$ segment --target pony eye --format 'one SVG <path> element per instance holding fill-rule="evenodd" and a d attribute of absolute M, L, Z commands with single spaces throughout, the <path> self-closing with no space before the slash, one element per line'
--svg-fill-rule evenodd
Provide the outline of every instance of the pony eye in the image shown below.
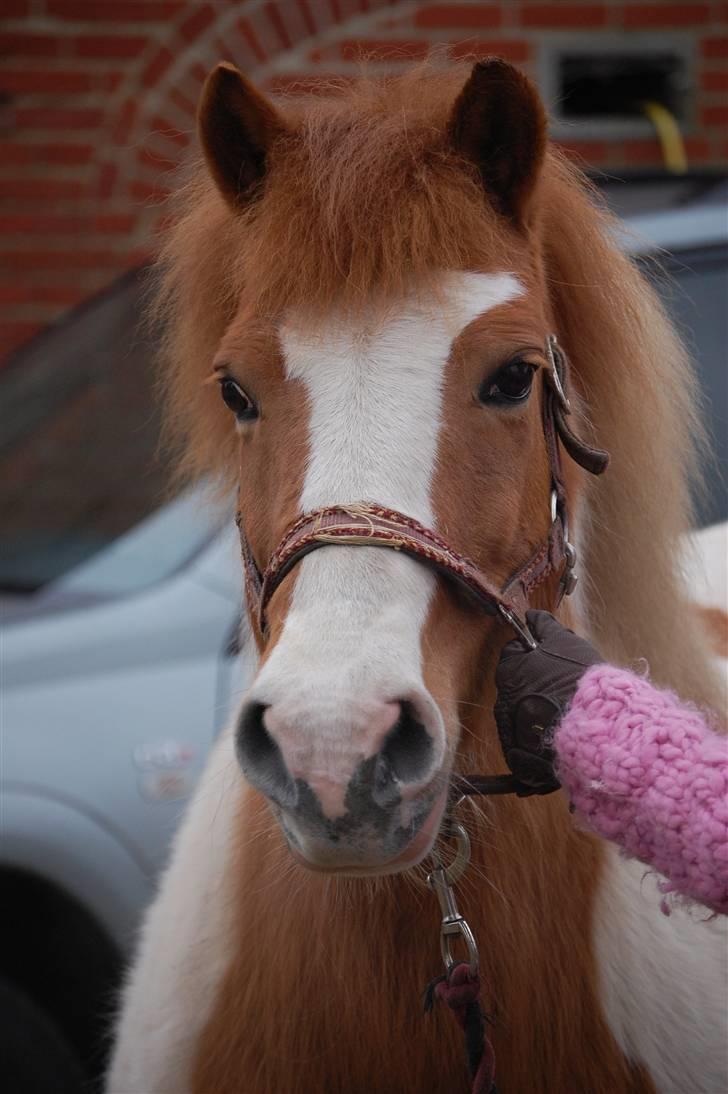
<path fill-rule="evenodd" d="M 222 398 L 226 405 L 235 415 L 238 421 L 246 422 L 255 420 L 258 416 L 258 411 L 254 402 L 237 383 L 229 377 L 225 377 L 220 380 L 220 387 Z"/>
<path fill-rule="evenodd" d="M 485 404 L 506 405 L 525 401 L 529 396 L 537 366 L 526 361 L 515 360 L 502 367 L 482 384 L 479 393 L 479 400 Z"/>

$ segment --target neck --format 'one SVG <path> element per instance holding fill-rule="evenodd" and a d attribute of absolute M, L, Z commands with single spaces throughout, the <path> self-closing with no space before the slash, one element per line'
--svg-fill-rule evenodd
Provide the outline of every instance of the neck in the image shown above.
<path fill-rule="evenodd" d="M 392 1088 L 450 1092 L 462 1065 L 462 1043 L 445 1022 L 428 1025 L 416 1010 L 424 985 L 441 971 L 438 903 L 423 883 L 424 869 L 382 878 L 350 879 L 313 874 L 292 863 L 278 826 L 260 796 L 247 791 L 239 812 L 235 869 L 238 880 L 238 935 L 232 942 L 231 963 L 215 1009 L 198 1047 L 193 1094 L 234 1094 L 241 1089 L 326 1089 L 366 1091 L 386 1058 Z M 479 944 L 485 1009 L 497 1015 L 492 1032 L 504 1090 L 532 1091 L 535 1076 L 548 1076 L 550 1090 L 584 1089 L 634 1094 L 652 1089 L 626 1063 L 601 1017 L 595 966 L 590 947 L 591 919 L 601 861 L 599 843 L 573 827 L 566 800 L 558 793 L 542 798 L 489 798 L 464 801 L 457 813 L 471 836 L 472 860 L 457 888 L 457 901 Z M 458 761 L 459 769 L 492 773 L 504 770 L 492 716 L 494 667 L 482 672 L 473 702 L 462 705 L 463 733 Z M 403 1031 L 393 1047 L 391 1030 Z"/>

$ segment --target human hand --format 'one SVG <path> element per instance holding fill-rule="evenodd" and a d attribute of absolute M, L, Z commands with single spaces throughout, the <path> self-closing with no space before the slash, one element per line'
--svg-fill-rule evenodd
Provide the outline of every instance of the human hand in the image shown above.
<path fill-rule="evenodd" d="M 554 730 L 567 708 L 585 671 L 590 667 L 604 660 L 591 644 L 560 623 L 547 611 L 530 610 L 525 618 L 538 646 L 528 650 L 519 639 L 511 641 L 503 649 L 496 672 L 497 697 L 494 711 L 500 742 L 508 766 L 521 785 L 519 796 L 550 793 L 560 786 L 554 770 L 554 754 L 551 742 Z"/>

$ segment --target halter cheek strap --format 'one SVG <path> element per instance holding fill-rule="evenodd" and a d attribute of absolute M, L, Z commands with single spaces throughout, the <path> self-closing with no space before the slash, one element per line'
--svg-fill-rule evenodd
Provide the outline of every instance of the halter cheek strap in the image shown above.
<path fill-rule="evenodd" d="M 489 614 L 501 616 L 528 647 L 536 647 L 524 617 L 531 593 L 553 573 L 561 575 L 555 605 L 574 589 L 576 553 L 568 538 L 568 525 L 559 440 L 571 458 L 593 474 L 600 474 L 607 468 L 608 454 L 581 441 L 566 424 L 571 408 L 568 397 L 568 365 L 554 335 L 548 336 L 546 346 L 548 368 L 544 370 L 543 428 L 551 472 L 551 521 L 545 541 L 500 588 L 473 561 L 453 548 L 436 532 L 407 515 L 373 503 L 326 507 L 304 514 L 290 526 L 262 572 L 258 567 L 238 514 L 248 607 L 264 639 L 267 635 L 266 607 L 279 585 L 300 560 L 314 550 L 332 545 L 382 547 L 398 550 L 432 568 L 464 591 Z"/>

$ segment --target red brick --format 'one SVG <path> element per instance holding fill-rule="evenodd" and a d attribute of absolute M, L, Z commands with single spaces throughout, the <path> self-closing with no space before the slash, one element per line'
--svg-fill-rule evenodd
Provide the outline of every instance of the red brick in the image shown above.
<path fill-rule="evenodd" d="M 89 269 L 116 268 L 120 261 L 120 256 L 111 250 L 88 250 L 75 247 L 70 249 L 60 250 L 17 250 L 0 252 L 0 268 L 16 271 L 40 271 Z"/>
<path fill-rule="evenodd" d="M 196 112 L 196 105 L 188 99 L 177 89 L 173 88 L 170 92 L 169 97 L 171 102 L 179 108 L 182 112 L 187 114 L 194 119 Z"/>
<path fill-rule="evenodd" d="M 149 263 L 153 256 L 153 247 L 149 246 L 139 246 L 129 251 L 122 256 L 122 260 L 123 268 L 135 268 L 146 265 Z"/>
<path fill-rule="evenodd" d="M 728 71 L 718 71 L 707 71 L 702 73 L 700 79 L 700 86 L 704 91 L 711 92 L 719 92 L 728 91 Z"/>
<path fill-rule="evenodd" d="M 157 115 L 150 123 L 150 127 L 153 132 L 184 147 L 189 144 L 190 137 L 189 133 L 181 131 L 177 127 L 167 120 Z"/>
<path fill-rule="evenodd" d="M 59 48 L 59 38 L 47 35 L 39 35 L 28 33 L 13 33 L 9 32 L 0 34 L 0 55 L 6 56 L 19 57 L 37 56 L 50 57 L 57 55 Z"/>
<path fill-rule="evenodd" d="M 701 52 L 703 57 L 713 59 L 728 58 L 728 36 L 716 37 L 704 38 L 701 44 Z"/>
<path fill-rule="evenodd" d="M 43 326 L 36 322 L 21 322 L 15 321 L 9 322 L 4 320 L 0 325 L 0 354 L 6 356 L 10 354 L 42 330 Z"/>
<path fill-rule="evenodd" d="M 99 199 L 107 199 L 112 195 L 118 176 L 118 169 L 116 165 L 112 163 L 107 162 L 101 164 L 99 168 L 96 186 L 96 194 Z"/>
<path fill-rule="evenodd" d="M 133 99 L 127 99 L 122 105 L 116 118 L 112 131 L 112 139 L 116 145 L 124 145 L 128 142 L 136 116 L 137 108 L 137 102 Z"/>
<path fill-rule="evenodd" d="M 517 63 L 522 63 L 530 60 L 531 50 L 530 43 L 526 40 L 493 39 L 488 41 L 467 41 L 455 43 L 449 47 L 449 54 L 454 60 L 479 59 L 495 56 Z"/>
<path fill-rule="evenodd" d="M 301 13 L 308 35 L 315 36 L 317 32 L 317 28 L 307 0 L 297 0 L 298 7 Z M 338 21 L 335 11 L 334 14 L 335 20 Z"/>
<path fill-rule="evenodd" d="M 40 234 L 48 236 L 104 234 L 125 234 L 131 232 L 136 218 L 130 213 L 109 213 L 92 216 L 53 214 L 41 213 L 8 214 L 0 217 L 0 235 L 35 235 Z"/>
<path fill-rule="evenodd" d="M 501 4 L 472 4 L 442 3 L 422 7 L 415 13 L 414 20 L 416 26 L 431 29 L 478 28 L 489 28 L 501 26 L 502 20 Z"/>
<path fill-rule="evenodd" d="M 0 180 L 0 198 L 39 202 L 81 198 L 87 194 L 87 189 L 82 181 L 75 179 L 28 178 L 20 179 L 4 179 Z"/>
<path fill-rule="evenodd" d="M 686 137 L 684 141 L 685 151 L 689 162 L 705 163 L 710 161 L 711 157 L 711 150 L 710 143 L 707 138 L 698 136 L 696 137 Z"/>
<path fill-rule="evenodd" d="M 269 0 L 263 6 L 267 16 L 277 35 L 284 49 L 290 49 L 292 45 L 284 20 L 279 9 L 279 5 L 273 0 Z"/>
<path fill-rule="evenodd" d="M 102 21 L 114 24 L 121 22 L 165 22 L 177 16 L 186 6 L 184 0 L 46 0 L 47 13 L 67 20 L 88 21 Z"/>
<path fill-rule="evenodd" d="M 664 158 L 661 146 L 657 138 L 625 140 L 622 146 L 622 156 L 626 164 L 654 165 L 663 163 Z"/>
<path fill-rule="evenodd" d="M 164 186 L 159 182 L 151 183 L 138 179 L 130 182 L 127 187 L 128 194 L 137 203 L 161 202 L 168 198 L 170 193 L 169 188 Z"/>
<path fill-rule="evenodd" d="M 160 153 L 146 146 L 142 146 L 137 150 L 136 157 L 138 164 L 143 167 L 149 167 L 160 172 L 172 170 L 178 166 L 178 161 L 169 159 Z"/>
<path fill-rule="evenodd" d="M 200 62 L 196 62 L 190 65 L 189 70 L 190 75 L 198 81 L 202 85 L 206 80 L 210 70 Z"/>
<path fill-rule="evenodd" d="M 728 104 L 723 103 L 703 107 L 701 111 L 701 120 L 703 125 L 711 127 L 724 125 L 728 124 Z"/>
<path fill-rule="evenodd" d="M 29 14 L 30 3 L 29 0 L 3 0 L 2 13 L 3 17 L 7 19 L 11 18 L 21 18 Z"/>
<path fill-rule="evenodd" d="M 65 306 L 72 306 L 84 298 L 85 292 L 77 287 L 65 285 L 41 285 L 12 283 L 0 286 L 0 304 L 47 304 Z"/>
<path fill-rule="evenodd" d="M 181 35 L 185 42 L 191 42 L 198 38 L 203 32 L 216 19 L 216 13 L 211 5 L 204 5 L 191 13 L 180 25 L 179 30 Z"/>
<path fill-rule="evenodd" d="M 99 127 L 104 119 L 104 111 L 92 108 L 83 109 L 52 108 L 48 107 L 32 108 L 18 108 L 16 115 L 16 124 L 18 129 L 28 128 L 49 129 L 91 129 Z"/>
<path fill-rule="evenodd" d="M 144 87 L 149 88 L 153 87 L 164 73 L 170 66 L 175 57 L 167 47 L 161 47 L 149 63 L 145 68 L 142 74 L 142 83 Z"/>
<path fill-rule="evenodd" d="M 607 21 L 607 7 L 603 4 L 547 3 L 543 4 L 527 3 L 521 8 L 521 21 L 524 26 L 548 28 L 583 28 L 604 26 Z"/>
<path fill-rule="evenodd" d="M 0 162 L 4 165 L 34 165 L 49 164 L 65 166 L 73 166 L 84 165 L 90 162 L 94 154 L 94 148 L 90 145 L 58 144 L 53 145 L 13 142 L 0 144 Z"/>
<path fill-rule="evenodd" d="M 22 69 L 22 71 L 0 71 L 0 89 L 13 93 L 48 94 L 64 94 L 88 92 L 94 89 L 94 79 L 92 74 L 87 72 L 51 71 L 35 71 Z"/>
<path fill-rule="evenodd" d="M 241 35 L 259 62 L 266 62 L 267 56 L 258 39 L 253 28 L 247 19 L 242 19 L 237 23 L 237 27 Z"/>
<path fill-rule="evenodd" d="M 559 148 L 571 159 L 580 164 L 602 163 L 606 160 L 608 153 L 608 144 L 604 141 L 583 140 L 585 141 L 561 141 L 557 142 Z"/>
<path fill-rule="evenodd" d="M 662 27 L 681 27 L 706 24 L 710 19 L 710 4 L 692 2 L 679 4 L 663 3 L 641 4 L 626 4 L 623 10 L 623 20 L 624 26 L 632 29 Z"/>
<path fill-rule="evenodd" d="M 86 35 L 75 39 L 74 44 L 74 52 L 79 56 L 89 58 L 100 58 L 129 59 L 139 56 L 149 41 L 145 36 L 97 35 Z"/>
<path fill-rule="evenodd" d="M 377 60 L 422 59 L 428 55 L 430 48 L 430 43 L 426 41 L 407 41 L 395 39 L 386 40 L 356 39 L 342 41 L 339 46 L 341 58 L 346 61 L 356 60 L 365 57 Z"/>

